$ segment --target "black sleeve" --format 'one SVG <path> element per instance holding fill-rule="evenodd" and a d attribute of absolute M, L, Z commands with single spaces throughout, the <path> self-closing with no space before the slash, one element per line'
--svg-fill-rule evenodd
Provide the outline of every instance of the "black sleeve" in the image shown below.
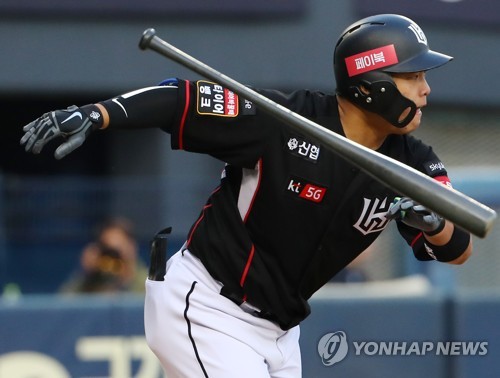
<path fill-rule="evenodd" d="M 109 124 L 108 128 L 113 129 L 161 128 L 168 132 L 171 131 L 173 122 L 177 111 L 178 95 L 178 89 L 176 85 L 169 85 L 165 86 L 158 86 L 148 87 L 132 91 L 99 103 L 105 107 L 109 114 Z"/>

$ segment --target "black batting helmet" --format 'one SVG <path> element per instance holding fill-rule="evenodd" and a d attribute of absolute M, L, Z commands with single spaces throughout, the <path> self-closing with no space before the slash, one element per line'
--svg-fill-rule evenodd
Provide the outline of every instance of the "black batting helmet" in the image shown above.
<path fill-rule="evenodd" d="M 349 26 L 341 35 L 336 45 L 334 53 L 334 70 L 338 94 L 347 98 L 360 107 L 378 114 L 397 127 L 404 127 L 412 120 L 417 110 L 415 103 L 402 95 L 397 88 L 390 73 L 401 73 L 426 71 L 440 66 L 450 61 L 452 57 L 430 50 L 425 35 L 419 26 L 409 18 L 400 15 L 390 14 L 381 14 L 362 19 Z M 410 110 L 403 119 L 400 119 L 403 113 Z"/>

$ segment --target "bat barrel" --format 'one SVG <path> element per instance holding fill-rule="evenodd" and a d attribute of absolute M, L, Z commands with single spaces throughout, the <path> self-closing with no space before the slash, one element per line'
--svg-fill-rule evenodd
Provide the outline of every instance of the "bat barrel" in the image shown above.
<path fill-rule="evenodd" d="M 150 49 L 233 91 L 243 98 L 253 102 L 259 108 L 287 124 L 298 132 L 316 140 L 330 150 L 355 165 L 369 175 L 400 194 L 409 197 L 466 230 L 479 237 L 485 237 L 491 229 L 496 218 L 496 212 L 484 205 L 455 190 L 450 189 L 426 175 L 391 158 L 365 147 L 331 131 L 292 111 L 212 68 L 168 43 L 156 36 L 154 29 L 147 29 L 143 34 L 139 45 L 141 49 Z"/>

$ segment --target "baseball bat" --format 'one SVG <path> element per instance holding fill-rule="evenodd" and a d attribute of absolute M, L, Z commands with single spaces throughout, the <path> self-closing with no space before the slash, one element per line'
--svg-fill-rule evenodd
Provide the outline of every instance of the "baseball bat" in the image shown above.
<path fill-rule="evenodd" d="M 336 154 L 347 160 L 378 181 L 404 196 L 408 197 L 439 214 L 456 225 L 483 239 L 491 229 L 496 218 L 496 212 L 483 204 L 456 190 L 448 188 L 437 181 L 410 167 L 405 165 L 398 161 L 361 145 L 333 132 L 322 126 L 292 111 L 218 71 L 158 37 L 154 29 L 145 29 L 138 46 L 143 50 L 150 49 L 229 89 L 240 96 L 254 103 L 260 109 L 288 125 L 296 131 L 317 141 Z"/>

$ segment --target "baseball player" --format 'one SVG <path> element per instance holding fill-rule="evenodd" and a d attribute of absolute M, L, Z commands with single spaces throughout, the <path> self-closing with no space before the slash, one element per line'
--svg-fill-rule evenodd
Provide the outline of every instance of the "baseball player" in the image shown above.
<path fill-rule="evenodd" d="M 167 263 L 163 281 L 146 280 L 145 327 L 148 344 L 158 357 L 169 377 L 300 377 L 299 323 L 310 314 L 309 297 L 374 242 L 392 218 L 417 259 L 459 264 L 467 260 L 472 251 L 471 236 L 440 216 L 378 182 L 317 142 L 301 135 L 217 83 L 201 80 L 170 79 L 156 86 L 144 88 L 93 104 L 49 112 L 24 127 L 21 143 L 28 152 L 38 154 L 49 140 L 61 137 L 65 140 L 55 151 L 55 158 L 60 159 L 81 145 L 93 131 L 149 127 L 160 128 L 171 135 L 171 148 L 207 154 L 226 163 L 220 183 L 210 196 L 187 234 L 184 246 Z M 386 14 L 363 19 L 350 26 L 341 34 L 334 51 L 334 68 L 337 90 L 332 94 L 301 90 L 286 94 L 272 90 L 258 90 L 265 96 L 351 140 L 396 159 L 451 187 L 445 166 L 429 146 L 408 134 L 419 127 L 430 90 L 425 73 L 448 62 L 453 58 L 429 49 L 425 34 L 415 22 L 403 16 Z"/>

